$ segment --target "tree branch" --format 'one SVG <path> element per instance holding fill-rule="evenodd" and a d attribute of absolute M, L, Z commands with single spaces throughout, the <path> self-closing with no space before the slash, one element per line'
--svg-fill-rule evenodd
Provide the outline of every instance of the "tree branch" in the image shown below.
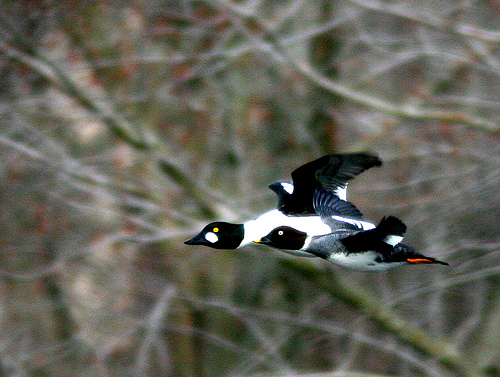
<path fill-rule="evenodd" d="M 452 31 L 464 37 L 468 37 L 487 42 L 500 42 L 500 32 L 495 30 L 480 29 L 469 25 L 459 24 L 455 24 L 446 18 L 445 22 L 434 14 L 430 13 L 425 14 L 421 13 L 420 14 L 410 9 L 404 9 L 404 7 L 399 4 L 393 5 L 376 0 L 348 0 L 352 3 L 365 9 L 381 12 L 385 14 L 391 14 L 408 20 L 439 29 L 444 29 Z"/>
<path fill-rule="evenodd" d="M 156 137 L 143 128 L 140 134 L 136 132 L 130 123 L 113 111 L 111 106 L 101 99 L 96 99 L 89 95 L 62 69 L 55 63 L 41 56 L 22 41 L 22 37 L 17 37 L 20 41 L 17 48 L 4 40 L 0 40 L 0 51 L 24 64 L 44 78 L 60 91 L 76 101 L 85 109 L 100 118 L 103 123 L 110 129 L 115 136 L 123 141 L 134 149 L 151 153 L 158 162 L 163 173 L 184 189 L 189 197 L 197 203 L 203 215 L 208 218 L 215 218 L 217 212 L 212 203 L 214 199 L 211 194 L 199 186 L 189 175 L 167 159 L 164 145 L 158 142 Z M 4 29 L 8 29 L 9 25 L 0 19 L 0 24 Z M 15 33 L 9 28 L 10 35 Z"/>
<path fill-rule="evenodd" d="M 244 12 L 241 8 L 220 2 L 227 9 L 233 14 L 239 27 L 244 28 L 243 32 L 263 51 L 267 52 L 281 61 L 286 61 L 292 65 L 305 77 L 320 87 L 338 95 L 351 102 L 391 115 L 399 117 L 420 120 L 428 120 L 457 123 L 461 123 L 478 130 L 496 135 L 500 133 L 500 129 L 497 123 L 484 118 L 474 116 L 458 111 L 450 111 L 428 106 L 424 103 L 404 103 L 400 105 L 389 102 L 361 91 L 353 87 L 327 77 L 323 76 L 314 70 L 309 63 L 300 61 L 294 56 L 288 53 L 286 47 L 290 42 L 284 44 L 285 40 L 279 39 L 265 24 L 248 12 Z M 432 23 L 433 26 L 442 26 Z M 238 22 L 240 18 L 244 22 Z"/>
<path fill-rule="evenodd" d="M 472 371 L 460 352 L 455 346 L 445 339 L 436 338 L 429 335 L 424 331 L 407 322 L 392 311 L 387 309 L 370 295 L 361 288 L 352 284 L 348 285 L 337 278 L 334 270 L 330 268 L 325 271 L 319 271 L 315 265 L 294 259 L 281 259 L 279 262 L 282 268 L 289 273 L 298 275 L 347 305 L 366 314 L 369 318 L 389 332 L 393 334 L 406 344 L 423 353 L 438 360 L 442 364 L 452 369 L 457 370 L 469 377 L 480 375 Z"/>

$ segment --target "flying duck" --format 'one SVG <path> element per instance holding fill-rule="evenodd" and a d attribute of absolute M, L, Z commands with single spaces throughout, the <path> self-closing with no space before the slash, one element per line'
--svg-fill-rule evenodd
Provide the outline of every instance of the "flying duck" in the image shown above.
<path fill-rule="evenodd" d="M 276 208 L 242 224 L 236 224 L 218 221 L 206 225 L 201 232 L 184 243 L 190 245 L 202 245 L 218 249 L 235 249 L 252 243 L 252 241 L 265 235 L 275 228 L 281 226 L 288 226 L 310 235 L 320 235 L 329 233 L 339 226 L 338 223 L 346 223 L 357 229 L 373 229 L 375 225 L 362 219 L 361 213 L 357 209 L 353 212 L 352 206 L 338 205 L 331 209 L 331 221 L 325 222 L 315 211 L 313 204 L 314 193 L 319 189 L 326 190 L 345 201 L 347 182 L 372 166 L 379 166 L 383 163 L 377 156 L 367 153 L 351 153 L 349 154 L 332 154 L 321 157 L 298 168 L 291 173 L 293 183 L 285 182 L 274 182 L 269 187 L 278 195 L 278 204 Z M 294 254 L 308 256 L 312 255 L 295 250 Z"/>
<path fill-rule="evenodd" d="M 254 240 L 254 242 L 286 250 L 305 252 L 351 269 L 367 271 L 380 271 L 407 264 L 437 264 L 448 265 L 448 263 L 423 255 L 412 247 L 401 243 L 407 228 L 404 222 L 393 216 L 383 218 L 375 228 L 368 230 L 362 230 L 350 224 L 335 222 L 331 225 L 337 228 L 328 234 L 322 235 L 311 235 L 292 227 L 286 226 L 277 227 L 264 237 Z M 332 223 L 330 216 L 339 205 L 349 207 L 353 204 L 344 201 L 330 192 L 323 190 L 317 190 L 313 202 L 316 211 L 326 223 Z"/>

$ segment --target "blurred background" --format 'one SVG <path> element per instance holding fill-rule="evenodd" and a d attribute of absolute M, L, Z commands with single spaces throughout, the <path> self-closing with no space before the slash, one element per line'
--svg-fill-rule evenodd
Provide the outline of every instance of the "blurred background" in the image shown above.
<path fill-rule="evenodd" d="M 500 376 L 500 2 L 496 0 L 432 1 L 345 0 L 151 1 L 24 1 L 2 0 L 0 10 L 0 243 L 0 376 L 234 376 L 371 377 L 394 376 Z M 427 255 L 449 262 L 451 266 L 425 265 L 404 267 L 384 273 L 358 273 L 315 259 L 292 257 L 273 249 L 251 246 L 235 250 L 218 250 L 182 244 L 212 220 L 244 222 L 276 206 L 276 197 L 266 186 L 277 180 L 289 180 L 291 170 L 326 153 L 364 151 L 378 153 L 385 163 L 361 175 L 350 184 L 349 198 L 373 223 L 392 213 L 409 225 L 405 242 Z"/>

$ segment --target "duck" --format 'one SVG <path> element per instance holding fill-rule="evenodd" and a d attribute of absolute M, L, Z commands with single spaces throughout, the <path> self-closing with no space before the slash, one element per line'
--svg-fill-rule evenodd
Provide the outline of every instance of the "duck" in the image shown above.
<path fill-rule="evenodd" d="M 384 271 L 396 267 L 411 264 L 433 264 L 450 265 L 440 260 L 422 254 L 412 247 L 401 243 L 407 228 L 401 220 L 394 216 L 389 216 L 383 218 L 375 228 L 367 230 L 363 230 L 349 224 L 336 222 L 332 225 L 337 227 L 327 235 L 311 235 L 292 227 L 286 226 L 281 226 L 274 229 L 264 237 L 254 240 L 255 243 L 292 251 L 308 252 L 313 256 L 321 258 L 350 269 L 365 271 Z M 352 206 L 352 203 L 341 203 L 342 199 L 324 190 L 317 190 L 313 202 L 316 212 L 327 222 L 332 222 L 329 216 L 340 203 L 344 206 Z"/>
<path fill-rule="evenodd" d="M 365 230 L 375 228 L 375 225 L 362 219 L 362 214 L 353 206 L 346 206 L 347 188 L 347 183 L 365 170 L 375 166 L 379 166 L 383 163 L 378 156 L 365 152 L 358 153 L 336 154 L 326 155 L 305 164 L 296 169 L 291 174 L 293 183 L 282 181 L 275 182 L 268 186 L 278 196 L 278 203 L 276 208 L 244 223 L 232 223 L 221 221 L 212 222 L 205 226 L 199 234 L 183 243 L 190 245 L 202 245 L 217 249 L 236 249 L 253 243 L 255 239 L 260 238 L 279 226 L 287 226 L 298 230 L 310 235 L 320 235 L 329 233 L 338 226 L 337 222 L 346 223 L 355 228 Z M 333 196 L 342 198 L 342 202 L 331 209 L 331 222 L 326 222 L 317 214 L 312 203 L 314 194 L 319 189 L 331 192 Z M 289 251 L 293 255 L 312 256 L 308 252 L 297 251 Z"/>

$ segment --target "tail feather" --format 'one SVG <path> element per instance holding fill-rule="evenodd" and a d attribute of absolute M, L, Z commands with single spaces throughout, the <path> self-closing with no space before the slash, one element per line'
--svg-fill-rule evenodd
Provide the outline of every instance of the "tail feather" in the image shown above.
<path fill-rule="evenodd" d="M 401 261 L 405 261 L 411 264 L 434 264 L 449 265 L 448 263 L 439 260 L 432 257 L 425 256 L 419 252 L 414 248 L 408 245 L 402 244 L 398 244 L 394 249 L 394 254 L 400 256 L 401 256 Z"/>

